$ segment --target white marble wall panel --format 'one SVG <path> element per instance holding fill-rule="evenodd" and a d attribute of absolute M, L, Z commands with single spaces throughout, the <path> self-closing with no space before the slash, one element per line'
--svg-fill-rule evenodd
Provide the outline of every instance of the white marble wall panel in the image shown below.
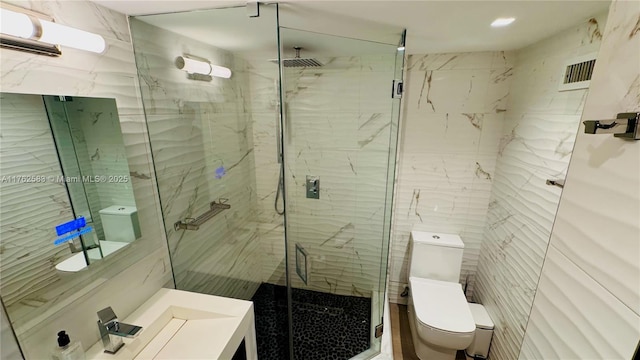
<path fill-rule="evenodd" d="M 279 70 L 278 65 L 262 58 L 251 58 L 247 60 L 247 74 L 248 80 L 247 97 L 251 99 L 250 103 L 253 137 L 253 155 L 255 166 L 257 208 L 257 230 L 262 251 L 262 272 L 263 282 L 285 286 L 285 263 L 284 216 L 277 214 L 274 205 L 276 197 L 280 171 L 280 165 L 278 161 L 278 143 L 279 101 L 278 82 Z M 278 211 L 282 212 L 284 208 L 281 193 L 278 204 Z M 277 58 L 277 53 L 273 53 L 271 58 Z"/>
<path fill-rule="evenodd" d="M 0 348 L 0 356 L 2 359 L 13 360 L 19 360 L 23 359 L 19 346 L 13 332 L 8 318 L 5 311 L 3 306 L 0 310 L 0 343 L 3 345 Z"/>
<path fill-rule="evenodd" d="M 71 130 L 78 135 L 76 143 L 81 143 L 87 153 L 84 158 L 90 161 L 89 165 L 91 169 L 90 174 L 97 176 L 104 176 L 127 177 L 129 173 L 125 150 L 123 147 L 122 134 L 119 124 L 117 110 L 111 100 L 75 98 L 72 102 L 65 102 L 69 117 L 73 118 Z M 133 195 L 130 182 L 113 182 L 96 183 L 96 193 L 99 198 L 101 209 L 114 205 L 134 206 Z M 99 209 L 93 212 L 98 216 Z"/>
<path fill-rule="evenodd" d="M 576 141 L 556 219 L 551 236 L 549 253 L 543 267 L 540 283 L 526 331 L 520 359 L 549 358 L 594 358 L 631 359 L 636 349 L 640 335 L 640 187 L 640 144 L 636 141 L 624 141 L 609 135 L 586 135 L 581 124 Z M 599 55 L 581 120 L 605 119 L 621 112 L 640 112 L 640 88 L 639 84 L 640 42 L 640 3 L 615 0 L 611 5 Z"/>
<path fill-rule="evenodd" d="M 160 195 L 176 284 L 179 289 L 246 299 L 251 297 L 262 280 L 262 262 L 257 260 L 262 249 L 257 237 L 256 211 L 257 203 L 254 164 L 253 132 L 248 90 L 248 66 L 245 61 L 228 52 L 133 19 L 132 32 L 157 175 Z M 212 82 L 190 80 L 184 71 L 177 69 L 173 62 L 176 56 L 190 54 L 210 59 L 212 63 L 230 68 L 233 74 L 230 79 L 213 78 Z M 209 210 L 209 202 L 226 198 L 231 207 L 208 221 L 196 231 L 174 230 L 173 224 L 178 221 L 196 217 Z"/>
<path fill-rule="evenodd" d="M 495 359 L 512 359 L 517 357 L 525 330 L 562 189 L 544 184 L 547 179 L 564 179 L 569 162 L 587 89 L 559 92 L 558 87 L 565 62 L 574 56 L 597 51 L 606 14 L 602 14 L 579 25 L 516 52 L 510 93 L 507 104 L 502 135 L 498 142 L 498 154 L 482 241 L 478 271 L 478 282 L 473 299 L 484 304 L 496 325 L 490 358 Z"/>
<path fill-rule="evenodd" d="M 640 316 L 631 308 L 627 306 L 557 249 L 554 245 L 550 245 L 530 319 L 519 359 L 632 359 L 640 336 Z"/>
<path fill-rule="evenodd" d="M 459 234 L 466 244 L 460 281 L 467 286 L 468 298 L 472 296 L 479 251 L 498 151 L 499 138 L 502 131 L 504 112 L 511 76 L 511 54 L 502 52 L 484 52 L 480 53 L 464 53 L 412 55 L 408 58 L 406 78 L 406 92 L 403 99 L 404 113 L 395 203 L 391 253 L 390 286 L 390 301 L 404 303 L 405 299 L 399 297 L 407 280 L 409 234 L 412 229 Z"/>
<path fill-rule="evenodd" d="M 318 58 L 325 66 L 317 68 L 291 68 L 285 70 L 286 102 L 287 100 L 285 145 L 288 227 L 289 254 L 295 254 L 295 244 L 300 244 L 309 254 L 310 268 L 307 286 L 293 273 L 292 286 L 319 291 L 348 295 L 371 297 L 371 292 L 378 289 L 383 244 L 384 208 L 387 185 L 387 162 L 389 151 L 392 100 L 387 90 L 393 76 L 395 59 L 391 48 L 388 55 L 367 55 L 352 57 Z M 320 176 L 320 200 L 306 199 L 305 179 L 307 175 Z M 295 269 L 295 258 L 291 255 L 289 269 Z"/>
<path fill-rule="evenodd" d="M 143 237 L 124 250 L 116 257 L 111 257 L 92 265 L 88 271 L 63 277 L 54 271 L 55 255 L 39 256 L 50 251 L 55 233 L 52 227 L 43 232 L 28 232 L 22 235 L 28 240 L 16 247 L 5 247 L 1 265 L 9 264 L 5 260 L 30 253 L 19 261 L 18 271 L 22 271 L 20 282 L 28 287 L 20 292 L 21 296 L 2 290 L 2 297 L 13 298 L 15 303 L 6 303 L 9 317 L 14 325 L 27 359 L 42 359 L 47 357 L 57 331 L 65 327 L 86 346 L 99 340 L 94 320 L 97 309 L 111 304 L 119 315 L 125 317 L 171 278 L 165 241 L 161 229 L 161 218 L 145 122 L 126 16 L 86 1 L 10 1 L 15 4 L 51 15 L 60 23 L 100 34 L 106 39 L 107 50 L 101 55 L 70 49 L 63 49 L 63 57 L 54 58 L 1 49 L 0 54 L 1 87 L 4 93 L 43 94 L 114 98 L 117 104 L 129 168 Z M 30 197 L 23 197 L 14 210 L 16 214 L 31 208 L 27 215 L 38 215 L 37 208 L 51 200 L 49 191 L 29 193 Z M 18 220 L 27 225 L 33 223 L 37 227 L 46 216 L 58 216 L 48 212 L 44 218 L 26 215 Z M 12 224 L 3 215 L 2 224 L 3 231 Z M 29 286 L 40 282 L 41 276 L 47 277 L 45 286 Z M 2 235 L 2 243 L 11 241 L 11 237 Z M 69 206 L 66 197 L 58 206 Z M 4 287 L 6 273 L 3 267 L 2 274 Z M 3 137 L 9 135 L 3 127 Z"/>
<path fill-rule="evenodd" d="M 69 247 L 53 247 L 53 241 L 56 237 L 55 226 L 74 218 L 64 184 L 53 181 L 30 183 L 10 180 L 14 176 L 31 176 L 54 177 L 62 174 L 42 97 L 35 95 L 5 94 L 0 99 L 3 135 L 0 144 L 3 150 L 0 157 L 3 179 L 0 190 L 2 191 L 2 205 L 0 209 L 2 237 L 2 295 L 10 314 L 14 318 L 13 307 L 32 293 L 45 288 L 59 276 L 51 269 L 51 261 L 55 264 L 70 254 Z M 26 200 L 25 194 L 30 194 L 32 199 Z"/>

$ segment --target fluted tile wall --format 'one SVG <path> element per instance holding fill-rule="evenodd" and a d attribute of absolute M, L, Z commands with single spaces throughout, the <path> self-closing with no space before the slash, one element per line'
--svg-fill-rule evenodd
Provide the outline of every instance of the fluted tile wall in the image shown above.
<path fill-rule="evenodd" d="M 392 100 L 389 91 L 395 68 L 395 46 L 380 50 L 381 55 L 366 55 L 347 57 L 317 57 L 325 65 L 318 68 L 287 68 L 284 73 L 287 107 L 285 147 L 287 194 L 287 235 L 290 254 L 295 254 L 295 244 L 299 244 L 307 251 L 310 264 L 306 286 L 295 273 L 295 256 L 289 258 L 293 286 L 319 291 L 347 295 L 370 297 L 373 290 L 378 292 L 383 240 L 385 195 L 387 186 L 387 168 L 392 120 Z M 320 176 L 320 199 L 306 199 L 305 179 L 307 175 Z"/>
<path fill-rule="evenodd" d="M 502 129 L 512 73 L 512 54 L 503 52 L 481 52 L 477 53 L 463 53 L 412 55 L 408 57 L 405 93 L 403 99 L 403 117 L 392 235 L 389 291 L 391 302 L 405 303 L 405 299 L 399 296 L 407 279 L 409 234 L 412 229 L 459 234 L 465 243 L 465 249 L 460 282 L 467 285 L 467 297 L 472 297 L 480 246 L 498 151 L 498 140 Z"/>
<path fill-rule="evenodd" d="M 264 59 L 254 59 L 247 60 L 247 69 L 249 81 L 248 96 L 251 100 L 255 172 L 256 182 L 257 214 L 257 230 L 262 252 L 262 271 L 263 281 L 282 286 L 286 285 L 285 270 L 285 255 L 284 216 L 277 214 L 275 206 L 280 170 L 280 165 L 278 161 L 278 126 L 279 120 L 278 65 Z M 281 193 L 278 202 L 278 211 L 281 212 L 285 209 Z M 277 52 L 270 57 L 277 58 Z"/>
<path fill-rule="evenodd" d="M 8 318 L 3 307 L 0 307 L 0 343 L 3 345 L 0 349 L 0 358 L 5 359 L 21 359 L 21 355 L 19 347 L 17 342 L 12 331 Z"/>
<path fill-rule="evenodd" d="M 478 281 L 474 299 L 484 304 L 496 325 L 490 357 L 494 359 L 512 359 L 517 358 L 535 292 L 562 189 L 544 184 L 547 179 L 564 180 L 587 91 L 587 89 L 559 92 L 558 87 L 565 62 L 574 57 L 598 51 L 606 18 L 605 13 L 516 52 L 509 98 L 499 145 L 496 170 L 494 174 L 488 213 L 486 218 L 478 268 Z"/>
<path fill-rule="evenodd" d="M 640 141 L 623 141 L 610 135 L 596 135 L 584 134 L 583 124 L 580 126 L 552 234 L 548 252 L 526 331 L 520 359 L 632 359 L 640 338 L 640 186 Z M 629 1 L 614 1 L 611 5 L 601 47 L 581 120 L 610 119 L 620 112 L 640 112 L 640 3 Z"/>
<path fill-rule="evenodd" d="M 69 276 L 60 276 L 54 268 L 55 263 L 69 254 L 69 250 L 52 246 L 55 233 L 54 225 L 68 220 L 69 202 L 65 192 L 39 191 L 31 187 L 2 190 L 3 209 L 0 239 L 3 251 L 0 258 L 2 282 L 1 294 L 27 359 L 47 359 L 58 330 L 65 329 L 87 347 L 99 340 L 94 321 L 96 311 L 110 305 L 121 316 L 126 316 L 172 278 L 162 227 L 148 140 L 126 16 L 86 1 L 49 1 L 45 2 L 11 1 L 17 5 L 51 15 L 60 23 L 103 35 L 107 44 L 106 52 L 100 55 L 63 48 L 63 57 L 54 58 L 0 49 L 0 84 L 4 93 L 44 94 L 115 98 L 123 134 L 126 154 L 143 237 L 114 257 L 110 257 L 93 265 L 87 271 Z M 2 162 L 11 165 L 15 171 L 30 175 L 58 164 L 57 159 L 49 157 L 44 163 L 33 161 L 33 155 L 47 154 L 47 142 L 35 141 L 48 133 L 48 125 L 36 134 L 28 151 L 11 151 L 23 145 L 30 145 L 28 139 L 19 137 L 37 128 L 33 122 L 16 127 L 3 127 Z M 37 125 L 46 124 L 46 117 L 41 117 Z M 20 140 L 23 144 L 14 144 L 11 139 Z M 4 206 L 11 206 L 7 215 Z"/>
<path fill-rule="evenodd" d="M 131 19 L 132 32 L 145 109 L 158 180 L 166 231 L 177 288 L 197 292 L 247 299 L 251 297 L 262 280 L 261 249 L 255 220 L 257 207 L 251 106 L 247 91 L 248 85 L 247 62 L 229 52 L 145 23 L 143 19 Z M 215 78 L 211 81 L 188 80 L 187 74 L 174 65 L 175 56 L 190 54 L 206 58 L 214 64 L 230 68 L 233 74 L 230 79 Z M 198 231 L 174 230 L 173 224 L 178 221 L 197 217 L 209 209 L 209 202 L 226 198 L 231 207 L 203 224 Z"/>

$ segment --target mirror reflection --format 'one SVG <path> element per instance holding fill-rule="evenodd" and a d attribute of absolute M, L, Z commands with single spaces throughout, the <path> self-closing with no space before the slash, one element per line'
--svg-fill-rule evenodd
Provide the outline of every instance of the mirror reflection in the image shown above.
<path fill-rule="evenodd" d="M 67 199 L 62 192 L 58 200 L 66 210 L 64 216 L 68 221 L 58 224 L 52 229 L 46 229 L 46 233 L 52 237 L 46 246 L 67 247 L 69 251 L 54 259 L 56 271 L 64 272 L 78 272 L 90 264 L 117 251 L 141 236 L 136 205 L 129 175 L 129 169 L 116 106 L 114 99 L 43 95 L 39 100 L 35 95 L 3 94 L 3 102 L 11 103 L 12 112 L 2 117 L 2 126 L 13 126 L 23 121 L 20 115 L 43 112 L 38 119 L 48 119 L 48 125 L 38 124 L 40 130 L 50 127 L 50 135 L 40 136 L 57 154 L 58 164 L 53 163 L 51 156 L 47 161 L 49 170 L 46 174 L 31 173 L 43 159 L 35 156 L 27 158 L 20 166 L 11 167 L 9 163 L 2 162 L 2 192 L 11 191 L 11 187 L 25 191 L 38 191 L 39 185 L 46 186 L 59 185 L 66 190 Z M 10 212 L 10 205 L 2 202 L 2 213 Z"/>

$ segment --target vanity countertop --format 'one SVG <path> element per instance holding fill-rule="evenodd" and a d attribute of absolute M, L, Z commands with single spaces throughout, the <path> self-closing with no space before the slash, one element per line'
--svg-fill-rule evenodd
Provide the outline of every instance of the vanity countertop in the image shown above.
<path fill-rule="evenodd" d="M 113 355 L 104 353 L 103 343 L 99 341 L 86 351 L 86 360 L 101 359 L 115 360 L 148 359 L 230 359 L 245 338 L 248 359 L 256 359 L 253 302 L 235 299 L 171 289 L 160 289 L 157 293 L 121 322 L 144 327 L 140 335 L 132 339 L 124 339 L 125 346 Z"/>

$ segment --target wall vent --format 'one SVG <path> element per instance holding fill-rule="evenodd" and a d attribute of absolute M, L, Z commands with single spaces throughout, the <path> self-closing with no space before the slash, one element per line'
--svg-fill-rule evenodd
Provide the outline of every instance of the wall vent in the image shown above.
<path fill-rule="evenodd" d="M 559 88 L 559 91 L 567 91 L 571 90 L 584 89 L 588 88 L 593 72 L 596 60 L 597 53 L 593 53 L 587 55 L 574 58 L 566 62 L 563 70 Z"/>

